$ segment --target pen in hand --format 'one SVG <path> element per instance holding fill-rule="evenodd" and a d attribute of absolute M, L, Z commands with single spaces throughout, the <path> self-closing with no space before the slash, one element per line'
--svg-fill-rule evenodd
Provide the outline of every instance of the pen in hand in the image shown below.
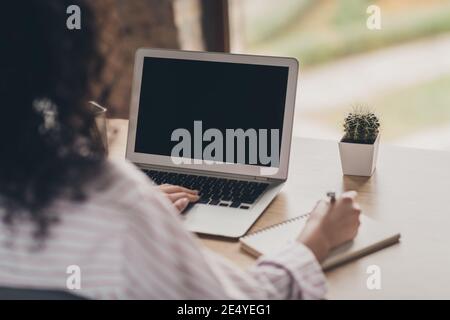
<path fill-rule="evenodd" d="M 326 196 L 329 197 L 331 205 L 332 204 L 336 201 L 336 193 L 334 192 L 328 192 L 327 191 Z"/>

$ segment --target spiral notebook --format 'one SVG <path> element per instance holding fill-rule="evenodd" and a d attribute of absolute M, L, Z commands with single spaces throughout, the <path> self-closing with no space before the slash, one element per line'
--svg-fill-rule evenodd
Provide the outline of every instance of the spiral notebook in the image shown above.
<path fill-rule="evenodd" d="M 340 246 L 333 250 L 322 263 L 322 269 L 327 270 L 347 262 L 382 249 L 398 242 L 400 238 L 400 233 L 391 230 L 382 224 L 375 221 L 361 214 L 361 224 L 355 239 Z M 240 239 L 241 248 L 256 257 L 277 252 L 285 246 L 295 242 L 309 215 L 300 216 L 250 234 Z"/>

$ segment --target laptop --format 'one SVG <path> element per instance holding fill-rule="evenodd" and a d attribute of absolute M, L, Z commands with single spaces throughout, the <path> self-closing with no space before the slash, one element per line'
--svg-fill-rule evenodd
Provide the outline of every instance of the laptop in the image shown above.
<path fill-rule="evenodd" d="M 130 121 L 127 145 L 126 158 L 137 166 L 157 184 L 168 184 L 179 185 L 199 191 L 200 200 L 181 215 L 186 228 L 195 233 L 234 238 L 239 238 L 246 233 L 280 191 L 287 178 L 290 152 L 298 69 L 297 59 L 290 58 L 154 49 L 140 49 L 136 52 L 130 112 Z"/>

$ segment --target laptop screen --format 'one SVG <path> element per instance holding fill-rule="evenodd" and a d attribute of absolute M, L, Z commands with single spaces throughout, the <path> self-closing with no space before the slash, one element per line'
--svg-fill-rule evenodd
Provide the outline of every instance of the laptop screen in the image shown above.
<path fill-rule="evenodd" d="M 252 165 L 278 167 L 280 152 L 289 67 L 219 62 L 144 57 L 136 135 L 135 152 L 147 154 L 167 156 L 177 156 L 185 158 Z"/>

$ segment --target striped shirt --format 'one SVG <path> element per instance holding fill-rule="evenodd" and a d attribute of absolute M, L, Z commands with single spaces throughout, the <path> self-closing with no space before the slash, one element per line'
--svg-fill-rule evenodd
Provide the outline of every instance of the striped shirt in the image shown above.
<path fill-rule="evenodd" d="M 57 201 L 48 209 L 59 217 L 59 221 L 50 230 L 50 234 L 41 247 L 37 247 L 32 234 L 34 226 L 26 221 L 16 224 L 13 230 L 0 223 L 0 286 L 66 290 L 85 297 L 95 299 L 314 299 L 323 298 L 325 293 L 325 278 L 320 267 L 311 251 L 301 244 L 295 244 L 274 255 L 261 257 L 253 266 L 246 270 L 237 267 L 224 258 L 204 248 L 194 236 L 183 228 L 182 222 L 173 206 L 148 179 L 145 175 L 128 162 L 108 160 L 105 170 L 97 179 L 85 187 L 88 198 L 84 203 L 61 199 Z M 80 289 L 73 289 L 72 283 L 80 283 Z"/>

